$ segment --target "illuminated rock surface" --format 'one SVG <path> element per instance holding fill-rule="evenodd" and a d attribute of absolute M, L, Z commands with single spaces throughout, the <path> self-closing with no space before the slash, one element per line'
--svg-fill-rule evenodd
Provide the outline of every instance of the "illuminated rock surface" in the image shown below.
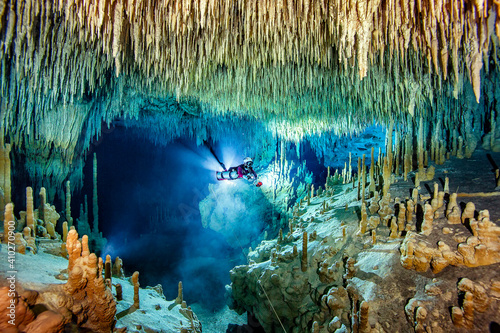
<path fill-rule="evenodd" d="M 357 329 L 363 332 L 427 331 L 438 332 L 459 332 L 466 329 L 476 332 L 488 332 L 497 330 L 500 317 L 500 299 L 498 295 L 498 271 L 500 263 L 498 246 L 500 234 L 498 225 L 489 221 L 490 216 L 484 209 L 490 206 L 496 222 L 500 216 L 498 208 L 498 192 L 488 192 L 489 196 L 471 193 L 481 210 L 474 213 L 482 222 L 472 221 L 457 225 L 448 223 L 442 211 L 439 219 L 435 219 L 429 232 L 425 232 L 423 210 L 426 195 L 422 195 L 416 203 L 413 218 L 396 223 L 396 229 L 403 229 L 393 237 L 391 229 L 392 222 L 398 215 L 393 213 L 388 216 L 381 210 L 368 212 L 369 219 L 377 216 L 386 222 L 366 225 L 362 233 L 359 226 L 362 222 L 362 208 L 352 184 L 335 186 L 297 207 L 300 213 L 291 218 L 294 233 L 283 235 L 283 240 L 276 239 L 263 242 L 248 255 L 249 264 L 235 267 L 231 271 L 231 293 L 234 299 L 233 307 L 239 312 L 248 311 L 254 314 L 266 332 L 341 332 Z M 485 163 L 487 159 L 483 150 L 474 154 L 469 167 L 457 164 L 457 160 L 446 162 L 448 173 L 438 173 L 448 176 L 453 186 L 460 186 L 461 178 L 469 172 L 476 174 L 476 185 L 465 181 L 464 190 L 494 188 L 494 183 L 486 181 L 481 175 L 488 169 L 488 165 L 473 169 L 474 161 Z M 401 202 L 408 201 L 412 183 L 399 178 L 391 187 L 392 198 L 388 204 L 397 210 Z M 303 244 L 303 236 L 308 236 L 306 266 L 304 271 Z M 328 204 L 329 210 L 323 210 L 324 202 Z M 461 196 L 458 201 L 465 207 Z M 494 201 L 488 201 L 488 197 L 495 197 Z"/>

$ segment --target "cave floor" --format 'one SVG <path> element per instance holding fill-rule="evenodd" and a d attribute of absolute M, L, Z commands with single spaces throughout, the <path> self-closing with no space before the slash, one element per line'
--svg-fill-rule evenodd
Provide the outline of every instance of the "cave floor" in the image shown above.
<path fill-rule="evenodd" d="M 500 152 L 496 153 L 479 148 L 474 151 L 470 159 L 465 158 L 461 159 L 453 157 L 447 160 L 441 165 L 431 164 L 435 166 L 435 175 L 433 179 L 429 181 L 422 181 L 419 193 L 425 197 L 432 197 L 434 187 L 434 183 L 438 183 L 441 192 L 445 182 L 445 178 L 449 177 L 449 185 L 450 193 L 454 192 L 459 193 L 457 203 L 463 208 L 467 202 L 474 202 L 477 212 L 486 209 L 489 211 L 491 220 L 499 225 L 500 215 L 500 191 L 496 191 L 495 170 L 499 168 L 500 162 Z M 411 192 L 414 187 L 415 172 L 411 172 L 406 182 L 399 176 L 397 182 L 391 185 L 391 197 L 398 197 L 402 199 L 411 197 Z M 475 194 L 479 195 L 462 196 L 459 194 Z M 487 194 L 485 197 L 481 193 Z"/>

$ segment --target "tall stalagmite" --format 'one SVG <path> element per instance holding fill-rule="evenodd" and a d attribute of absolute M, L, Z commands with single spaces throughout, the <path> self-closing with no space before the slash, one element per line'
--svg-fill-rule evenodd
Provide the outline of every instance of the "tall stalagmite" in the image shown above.
<path fill-rule="evenodd" d="M 70 181 L 67 181 L 66 184 L 66 202 L 65 200 L 66 206 L 66 221 L 67 221 L 69 226 L 72 226 L 73 224 L 73 219 L 71 215 L 71 190 Z"/>
<path fill-rule="evenodd" d="M 5 205 L 11 202 L 11 169 L 10 152 L 11 148 L 10 144 L 3 144 L 3 136 L 0 140 L 0 213 L 2 216 Z"/>
<path fill-rule="evenodd" d="M 27 187 L 26 190 L 26 224 L 30 231 L 31 236 L 36 237 L 36 231 L 35 227 L 36 227 L 34 215 L 33 198 L 33 191 L 31 187 Z"/>
<path fill-rule="evenodd" d="M 93 233 L 98 233 L 98 205 L 97 184 L 97 158 L 95 153 L 94 152 L 93 159 L 93 200 L 92 204 L 93 210 Z"/>

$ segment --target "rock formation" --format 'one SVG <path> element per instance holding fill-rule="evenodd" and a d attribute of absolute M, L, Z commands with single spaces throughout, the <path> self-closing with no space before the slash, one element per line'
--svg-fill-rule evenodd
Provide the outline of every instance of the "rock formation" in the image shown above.
<path fill-rule="evenodd" d="M 402 200 L 396 197 L 407 191 L 409 184 L 396 180 L 381 201 L 376 193 L 367 208 L 350 184 L 335 185 L 311 199 L 308 209 L 301 214 L 286 238 L 265 241 L 248 253 L 249 264 L 235 267 L 231 272 L 231 295 L 234 309 L 240 313 L 246 311 L 255 316 L 265 331 L 314 332 L 343 332 L 347 330 L 366 332 L 392 331 L 445 332 L 466 329 L 485 332 L 500 310 L 496 272 L 499 264 L 500 227 L 490 220 L 490 213 L 486 210 L 476 211 L 472 203 L 460 203 L 464 208 L 462 213 L 455 193 L 447 195 L 435 184 L 430 198 L 420 195 Z M 307 267 L 302 264 L 306 261 L 296 249 L 304 246 L 304 239 L 310 240 L 307 244 Z M 330 211 L 323 210 L 323 202 L 329 202 Z M 305 235 L 317 234 L 313 241 Z M 353 206 L 355 215 L 349 210 Z"/>
<path fill-rule="evenodd" d="M 36 291 L 24 290 L 19 283 L 12 293 L 7 286 L 0 289 L 0 302 L 2 306 L 2 311 L 9 311 L 8 304 L 15 304 L 15 326 L 1 321 L 2 329 L 27 332 L 63 332 L 66 325 L 73 323 L 83 328 L 101 332 L 110 332 L 115 324 L 115 315 L 116 309 L 115 302 L 110 290 L 106 287 L 102 274 L 102 268 L 98 267 L 96 255 L 85 251 L 88 247 L 85 236 L 82 244 L 78 239 L 77 231 L 71 230 L 68 236 L 67 247 L 70 254 L 68 266 L 68 280 L 65 284 L 55 285 L 48 285 L 42 290 Z M 37 307 L 43 307 L 45 311 L 38 313 Z"/>

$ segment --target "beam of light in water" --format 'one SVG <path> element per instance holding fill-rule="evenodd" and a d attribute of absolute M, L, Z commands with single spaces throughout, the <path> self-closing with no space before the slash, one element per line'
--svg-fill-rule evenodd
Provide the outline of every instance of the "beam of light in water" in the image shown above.
<path fill-rule="evenodd" d="M 263 196 L 256 197 L 261 192 L 245 180 L 217 181 L 215 172 L 223 170 L 207 145 L 198 145 L 192 140 L 179 140 L 166 146 L 148 146 L 124 129 L 116 129 L 113 133 L 109 133 L 96 148 L 99 166 L 99 227 L 108 241 L 107 246 L 101 253 L 104 259 L 108 253 L 115 260 L 116 256 L 122 257 L 125 273 L 129 275 L 136 270 L 141 272 L 142 285 L 154 286 L 159 283 L 163 285 L 165 296 L 169 299 L 175 299 L 178 281 L 183 281 L 186 301 L 199 302 L 209 309 L 221 308 L 224 304 L 224 286 L 230 283 L 228 271 L 234 266 L 246 262 L 241 250 L 249 241 L 257 238 L 265 224 L 265 212 L 271 211 L 264 203 Z M 217 142 L 212 148 L 218 157 L 228 168 L 243 163 L 243 149 L 235 144 Z M 209 207 L 215 222 L 209 227 L 203 226 L 199 203 L 210 195 L 214 201 Z M 211 228 L 219 229 L 225 233 L 216 232 Z M 208 186 L 213 186 L 214 197 Z M 90 166 L 87 172 L 93 172 Z"/>

